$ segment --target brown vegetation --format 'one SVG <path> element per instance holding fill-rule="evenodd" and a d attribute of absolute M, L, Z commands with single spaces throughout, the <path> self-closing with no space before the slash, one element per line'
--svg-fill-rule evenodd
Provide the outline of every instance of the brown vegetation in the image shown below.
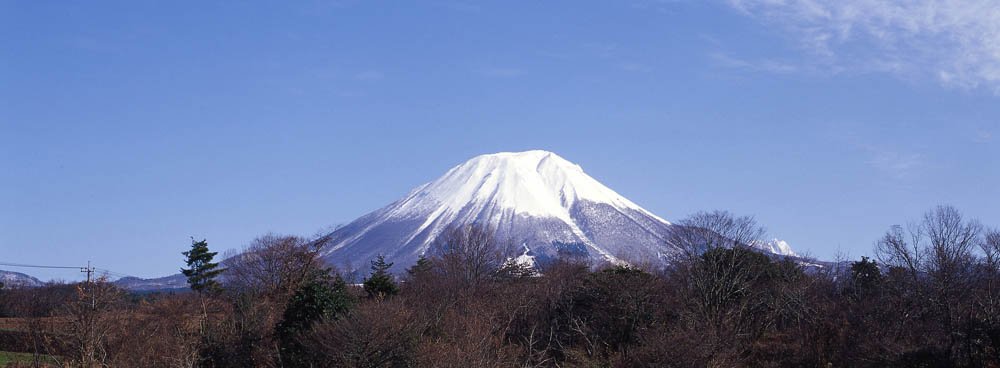
<path fill-rule="evenodd" d="M 229 261 L 223 293 L 131 296 L 102 281 L 2 291 L 0 301 L 0 330 L 0 349 L 55 355 L 60 365 L 86 367 L 801 367 L 1000 367 L 1000 233 L 964 218 L 952 207 L 938 207 L 911 226 L 891 228 L 875 245 L 876 258 L 806 269 L 794 261 L 772 257 L 747 248 L 764 234 L 751 218 L 738 218 L 723 212 L 700 214 L 680 223 L 670 241 L 684 250 L 675 254 L 670 268 L 650 270 L 618 266 L 597 270 L 573 260 L 554 261 L 535 275 L 505 261 L 503 249 L 481 228 L 463 228 L 446 235 L 437 250 L 439 254 L 411 268 L 399 282 L 400 293 L 373 296 L 334 277 L 319 261 L 313 241 L 270 235 L 256 240 L 242 256 Z"/>

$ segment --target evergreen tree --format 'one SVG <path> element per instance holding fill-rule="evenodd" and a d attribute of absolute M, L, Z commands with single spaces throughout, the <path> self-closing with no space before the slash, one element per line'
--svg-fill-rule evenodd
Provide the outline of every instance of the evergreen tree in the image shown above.
<path fill-rule="evenodd" d="M 314 324 L 323 320 L 333 320 L 346 313 L 354 303 L 345 281 L 338 275 L 331 277 L 328 271 L 324 270 L 313 277 L 302 285 L 291 298 L 280 322 L 276 328 L 281 350 L 281 359 L 286 367 L 304 367 L 311 366 L 309 352 L 298 341 L 298 337 L 303 333 L 310 330 Z"/>
<path fill-rule="evenodd" d="M 422 255 L 421 255 L 415 265 L 412 266 L 406 271 L 411 280 L 412 279 L 420 275 L 425 274 L 433 269 L 433 262 L 429 259 Z"/>
<path fill-rule="evenodd" d="M 399 290 L 391 274 L 387 273 L 394 263 L 387 263 L 382 255 L 379 255 L 375 261 L 372 261 L 372 275 L 364 281 L 363 285 L 364 289 L 370 297 L 382 298 L 386 296 L 397 294 Z"/>
<path fill-rule="evenodd" d="M 181 269 L 181 271 L 187 278 L 191 289 L 197 292 L 216 292 L 221 290 L 219 283 L 214 279 L 226 269 L 218 268 L 219 264 L 212 261 L 217 252 L 210 252 L 208 248 L 208 244 L 206 240 L 196 241 L 192 238 L 191 250 L 182 253 L 186 258 L 187 269 Z"/>
<path fill-rule="evenodd" d="M 854 287 L 858 293 L 866 293 L 873 290 L 881 284 L 882 278 L 881 270 L 875 261 L 863 256 L 862 259 L 851 264 L 851 275 Z"/>

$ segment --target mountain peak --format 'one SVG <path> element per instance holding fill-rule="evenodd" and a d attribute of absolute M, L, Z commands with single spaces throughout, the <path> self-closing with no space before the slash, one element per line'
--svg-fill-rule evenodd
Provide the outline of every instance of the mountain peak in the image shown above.
<path fill-rule="evenodd" d="M 44 283 L 37 278 L 21 273 L 17 272 L 0 270 L 0 284 L 4 284 L 5 287 L 24 286 L 32 287 L 36 286 L 40 286 Z"/>
<path fill-rule="evenodd" d="M 526 257 L 553 258 L 567 252 L 592 259 L 597 262 L 621 263 L 623 258 L 657 259 L 663 257 L 664 235 L 669 222 L 652 214 L 589 176 L 581 167 L 549 151 L 533 150 L 521 152 L 502 152 L 477 156 L 452 168 L 439 178 L 416 188 L 403 198 L 383 208 L 368 214 L 330 234 L 323 250 L 324 257 L 335 265 L 349 267 L 349 263 L 366 260 L 382 255 L 404 268 L 427 251 L 440 235 L 452 227 L 475 224 L 496 230 L 498 238 L 514 241 L 521 245 Z"/>
<path fill-rule="evenodd" d="M 481 167 L 490 171 L 519 168 L 540 171 L 543 167 L 550 170 L 549 174 L 553 171 L 568 171 L 583 172 L 581 167 L 573 163 L 550 151 L 538 150 L 530 150 L 519 152 L 502 152 L 477 156 L 456 167 L 470 166 Z"/>
<path fill-rule="evenodd" d="M 464 223 L 485 222 L 495 227 L 502 217 L 485 218 L 481 216 L 484 211 L 511 211 L 517 215 L 557 218 L 561 220 L 569 220 L 569 211 L 577 201 L 583 200 L 607 204 L 620 209 L 630 209 L 648 213 L 635 204 L 600 183 L 585 173 L 581 167 L 551 152 L 538 150 L 519 152 L 504 152 L 477 156 L 451 169 L 442 177 L 418 188 L 402 201 L 401 211 L 424 211 L 431 207 L 435 208 L 434 213 L 444 216 L 456 215 L 465 211 Z"/>
<path fill-rule="evenodd" d="M 766 252 L 784 256 L 789 256 L 798 257 L 799 255 L 793 251 L 790 245 L 786 241 L 779 239 L 775 238 L 768 241 L 762 241 L 752 245 L 758 249 Z"/>
<path fill-rule="evenodd" d="M 538 160 L 547 156 L 559 156 L 552 152 L 544 150 L 526 150 L 528 151 L 512 152 L 500 152 L 480 155 L 473 158 L 470 161 L 487 158 L 489 158 L 523 160 Z"/>
<path fill-rule="evenodd" d="M 396 272 L 409 266 L 431 249 L 431 245 L 448 229 L 475 224 L 495 230 L 498 240 L 515 242 L 519 250 L 518 259 L 544 262 L 564 256 L 583 257 L 597 264 L 632 262 L 666 263 L 676 248 L 668 244 L 671 224 L 637 205 L 591 177 L 579 166 L 553 153 L 541 149 L 521 152 L 502 152 L 477 156 L 452 168 L 439 178 L 414 189 L 404 198 L 366 215 L 324 237 L 323 257 L 332 264 L 351 270 L 353 264 L 364 263 L 380 255 L 397 265 Z M 775 241 L 764 244 L 754 244 L 763 250 L 778 254 L 794 255 L 786 243 Z"/>

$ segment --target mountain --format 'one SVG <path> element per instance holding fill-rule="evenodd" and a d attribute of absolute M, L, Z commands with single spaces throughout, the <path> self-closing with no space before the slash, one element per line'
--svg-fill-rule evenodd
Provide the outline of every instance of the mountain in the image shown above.
<path fill-rule="evenodd" d="M 0 270 L 0 282 L 6 287 L 12 287 L 16 286 L 25 287 L 35 287 L 43 285 L 43 282 L 36 278 L 19 272 L 7 271 Z"/>
<path fill-rule="evenodd" d="M 157 278 L 145 279 L 134 277 L 123 277 L 112 282 L 114 284 L 127 290 L 143 292 L 162 291 L 181 291 L 188 290 L 187 279 L 181 274 Z M 36 287 L 44 285 L 44 282 L 32 276 L 16 272 L 0 270 L 0 283 L 4 284 L 4 287 L 12 287 L 16 286 L 25 287 Z"/>
<path fill-rule="evenodd" d="M 773 239 L 769 241 L 753 244 L 754 247 L 762 251 L 782 256 L 799 257 L 799 255 L 793 251 L 790 245 L 786 241 L 778 239 Z"/>
<path fill-rule="evenodd" d="M 515 241 L 520 253 L 518 259 L 525 262 L 545 261 L 566 254 L 585 257 L 596 263 L 663 262 L 672 250 L 666 246 L 666 235 L 671 224 L 627 199 L 586 174 L 581 167 L 553 153 L 537 151 L 507 152 L 478 156 L 451 169 L 440 178 L 416 188 L 402 199 L 370 213 L 327 235 L 320 254 L 332 264 L 348 269 L 366 269 L 368 261 L 380 254 L 396 264 L 396 272 L 414 263 L 418 257 L 428 251 L 439 235 L 452 227 L 475 224 L 496 229 L 498 238 Z"/>
<path fill-rule="evenodd" d="M 184 291 L 188 290 L 187 278 L 182 274 L 178 273 L 173 275 L 163 277 L 146 279 L 130 276 L 120 278 L 112 283 L 127 290 L 143 292 L 162 291 Z"/>

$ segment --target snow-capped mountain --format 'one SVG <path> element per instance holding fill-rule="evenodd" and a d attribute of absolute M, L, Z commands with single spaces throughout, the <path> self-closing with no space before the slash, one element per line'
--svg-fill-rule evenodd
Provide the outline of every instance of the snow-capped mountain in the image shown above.
<path fill-rule="evenodd" d="M 754 247 L 760 250 L 778 255 L 785 256 L 798 257 L 799 255 L 793 251 L 790 245 L 786 241 L 778 239 L 773 239 L 766 242 L 762 242 L 757 244 L 753 244 Z"/>
<path fill-rule="evenodd" d="M 381 254 L 401 268 L 413 263 L 419 256 L 428 250 L 438 236 L 453 226 L 476 224 L 496 229 L 499 238 L 512 240 L 524 250 L 518 255 L 523 259 L 544 259 L 567 253 L 585 256 L 595 261 L 610 262 L 657 260 L 663 257 L 664 235 L 670 223 L 635 204 L 589 176 L 578 166 L 553 153 L 544 151 L 513 152 L 478 156 L 453 168 L 440 178 L 415 189 L 399 201 L 364 216 L 330 234 L 322 251 L 325 259 L 338 266 L 366 267 L 368 261 Z"/>
<path fill-rule="evenodd" d="M 19 272 L 7 271 L 0 270 L 0 282 L 6 287 L 33 287 L 40 286 L 44 283 L 36 278 Z"/>
<path fill-rule="evenodd" d="M 667 245 L 670 223 L 637 205 L 586 174 L 581 167 L 551 152 L 537 151 L 507 152 L 478 156 L 451 169 L 440 178 L 416 188 L 402 199 L 364 216 L 324 237 L 322 255 L 329 263 L 347 270 L 365 270 L 370 260 L 381 254 L 394 263 L 396 273 L 414 263 L 425 252 L 432 251 L 435 240 L 450 228 L 473 224 L 495 229 L 499 240 L 513 243 L 512 257 L 523 263 L 535 264 L 564 255 L 587 258 L 593 263 L 660 263 L 666 261 L 674 249 Z"/>

